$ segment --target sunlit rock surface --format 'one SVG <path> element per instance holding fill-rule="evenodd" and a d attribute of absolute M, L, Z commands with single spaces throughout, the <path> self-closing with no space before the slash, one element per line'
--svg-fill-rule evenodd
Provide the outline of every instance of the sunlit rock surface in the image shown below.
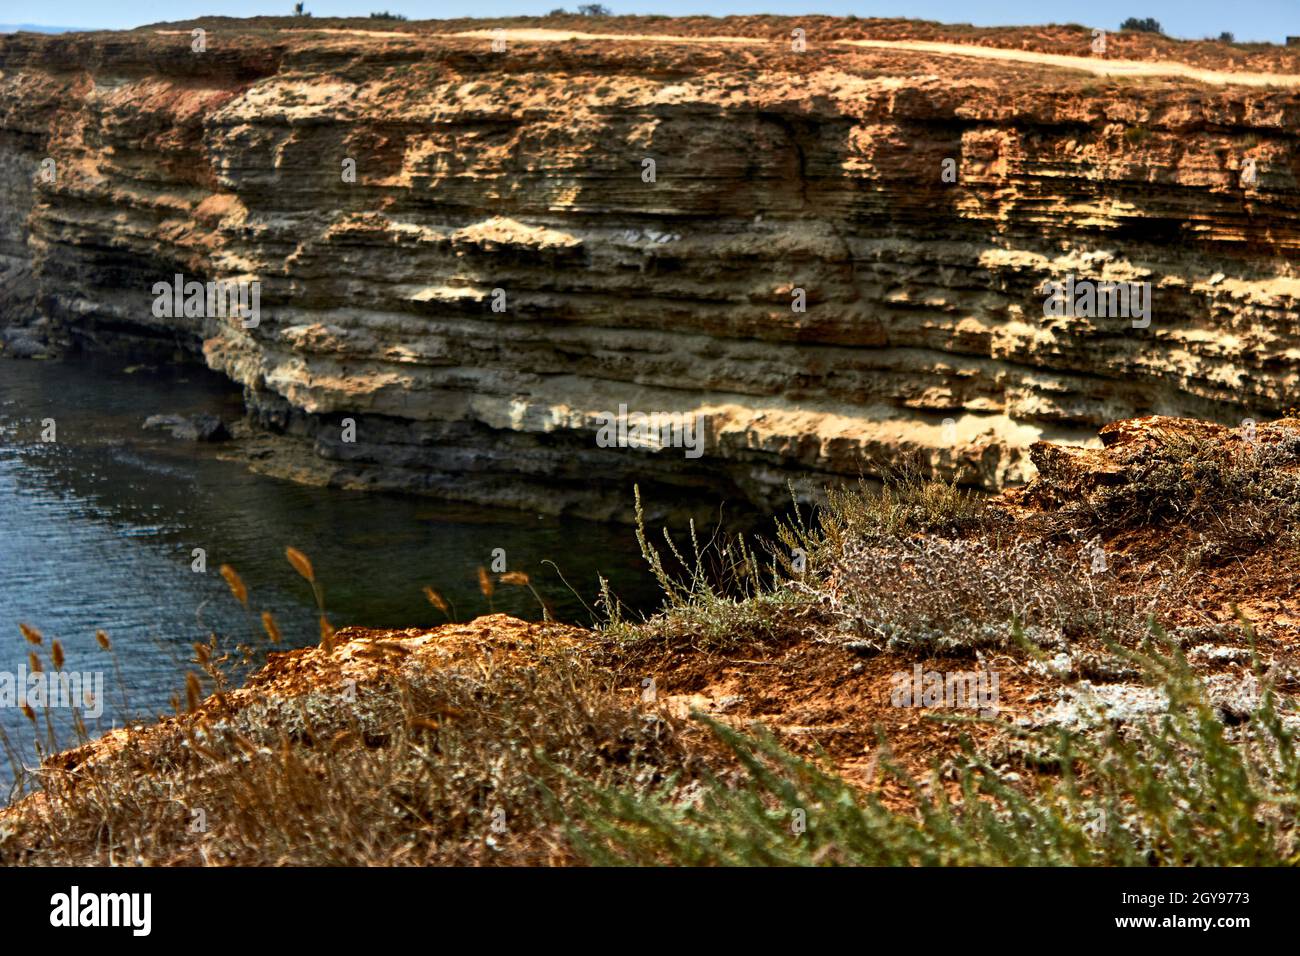
<path fill-rule="evenodd" d="M 0 325 L 39 327 L 54 344 L 96 347 L 159 340 L 196 355 L 243 386 L 254 422 L 312 445 L 317 480 L 625 519 L 634 482 L 661 504 L 688 495 L 774 507 L 795 478 L 811 489 L 916 453 L 938 470 L 991 490 L 1033 475 L 1027 451 L 1034 441 L 1083 442 L 1110 420 L 1156 413 L 1235 422 L 1278 414 L 1294 404 L 1300 321 L 1297 52 L 1113 35 L 1105 59 L 1092 55 L 1088 31 L 1063 27 L 1021 32 L 823 18 L 656 19 L 571 17 L 508 21 L 203 20 L 118 33 L 0 36 Z M 1122 318 L 1045 318 L 1043 284 L 1067 278 L 1152 283 L 1149 328 Z M 175 276 L 261 282 L 260 319 L 155 316 L 153 286 Z M 619 408 L 705 417 L 705 454 L 597 446 L 598 414 Z M 1041 55 L 1138 62 L 1132 75 L 1109 76 L 1032 59 Z M 1014 61 L 906 47 L 909 39 L 1020 51 Z M 792 50 L 793 29 L 805 30 L 807 49 Z"/>

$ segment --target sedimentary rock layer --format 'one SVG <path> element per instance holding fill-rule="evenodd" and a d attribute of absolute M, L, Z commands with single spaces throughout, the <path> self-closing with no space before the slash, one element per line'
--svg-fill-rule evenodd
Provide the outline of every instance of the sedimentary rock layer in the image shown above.
<path fill-rule="evenodd" d="M 1083 441 L 1109 420 L 1154 413 L 1233 421 L 1276 414 L 1295 403 L 1300 312 L 1297 52 L 1114 36 L 1105 59 L 1092 54 L 1089 30 L 979 31 L 886 21 L 747 19 L 739 21 L 610 20 L 573 39 L 577 18 L 526 21 L 399 23 L 217 19 L 116 33 L 0 37 L 0 325 L 36 322 L 59 343 L 101 346 L 144 338 L 178 344 L 243 386 L 255 422 L 314 443 L 323 479 L 609 517 L 626 516 L 633 482 L 661 501 L 689 492 L 771 506 L 795 477 L 811 487 L 914 454 L 967 482 L 994 489 L 1032 473 L 1025 450 L 1036 440 Z M 260 282 L 260 321 L 249 329 L 235 317 L 156 317 L 153 286 L 175 276 Z M 1125 318 L 1045 318 L 1043 283 L 1066 279 L 1152 283 L 1149 328 Z M 598 414 L 619 409 L 705 416 L 705 454 L 597 446 Z M 1033 61 L 1037 53 L 1149 64 L 1118 77 Z M 900 45 L 916 39 L 1022 52 L 1011 61 Z M 1159 74 L 1180 62 L 1211 72 L 1203 78 Z"/>

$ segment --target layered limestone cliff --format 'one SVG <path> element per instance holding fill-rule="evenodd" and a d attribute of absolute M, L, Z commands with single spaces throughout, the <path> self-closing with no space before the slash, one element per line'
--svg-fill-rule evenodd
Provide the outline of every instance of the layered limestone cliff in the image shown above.
<path fill-rule="evenodd" d="M 0 324 L 33 326 L 58 346 L 156 342 L 195 354 L 243 386 L 254 422 L 314 446 L 317 479 L 614 518 L 627 515 L 633 481 L 652 500 L 720 496 L 770 507 L 798 477 L 810 488 L 916 452 L 939 470 L 991 489 L 1028 477 L 1034 440 L 1085 441 L 1109 420 L 1156 412 L 1224 421 L 1268 417 L 1293 405 L 1300 348 L 1299 52 L 1114 35 L 1100 56 L 1086 28 L 984 31 L 891 21 L 552 19 L 501 22 L 197 21 L 116 33 L 0 37 Z M 1148 327 L 1121 317 L 1044 317 L 1044 283 L 1069 279 L 1151 284 Z M 623 405 L 631 412 L 704 416 L 705 453 L 598 446 L 599 415 Z M 261 283 L 256 326 L 228 316 L 156 316 L 154 286 L 175 277 Z"/>

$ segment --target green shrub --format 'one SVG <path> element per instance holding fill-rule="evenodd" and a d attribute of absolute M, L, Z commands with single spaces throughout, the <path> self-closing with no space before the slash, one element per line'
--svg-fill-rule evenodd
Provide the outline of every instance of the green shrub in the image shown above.
<path fill-rule="evenodd" d="M 1153 18 L 1140 18 L 1130 17 L 1121 24 L 1120 29 L 1122 31 L 1145 32 L 1159 35 L 1163 35 L 1163 30 L 1159 22 Z"/>

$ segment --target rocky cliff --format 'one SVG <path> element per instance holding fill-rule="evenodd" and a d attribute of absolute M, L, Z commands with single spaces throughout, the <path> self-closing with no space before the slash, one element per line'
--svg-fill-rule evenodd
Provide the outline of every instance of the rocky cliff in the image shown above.
<path fill-rule="evenodd" d="M 770 506 L 794 477 L 813 486 L 916 451 L 938 469 L 991 489 L 1029 476 L 1033 441 L 1084 441 L 1110 420 L 1155 412 L 1234 422 L 1289 408 L 1300 354 L 1299 193 L 1300 51 L 1114 35 L 1100 54 L 1088 29 L 978 30 L 894 21 L 779 19 L 546 18 L 540 20 L 432 22 L 213 19 L 116 33 L 0 37 L 0 325 L 25 326 L 61 347 L 156 341 L 193 353 L 243 386 L 254 422 L 315 447 L 317 479 L 608 517 L 626 515 L 633 481 L 653 500 L 694 492 Z M 176 276 L 261 283 L 258 324 L 212 315 L 156 316 L 154 286 Z M 1045 282 L 1150 283 L 1149 325 L 1121 317 L 1045 317 Z M 601 412 L 704 416 L 704 454 L 598 445 Z"/>

